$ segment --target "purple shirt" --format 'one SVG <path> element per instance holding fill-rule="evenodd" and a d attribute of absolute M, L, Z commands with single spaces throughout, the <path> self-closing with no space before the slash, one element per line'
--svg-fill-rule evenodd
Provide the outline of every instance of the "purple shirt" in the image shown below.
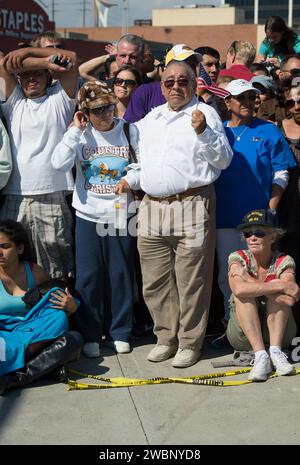
<path fill-rule="evenodd" d="M 130 101 L 124 116 L 124 119 L 130 123 L 133 123 L 143 118 L 147 114 L 154 108 L 167 102 L 166 101 L 161 91 L 161 85 L 160 81 L 156 81 L 148 84 L 143 84 L 138 87 L 133 93 L 130 99 Z"/>

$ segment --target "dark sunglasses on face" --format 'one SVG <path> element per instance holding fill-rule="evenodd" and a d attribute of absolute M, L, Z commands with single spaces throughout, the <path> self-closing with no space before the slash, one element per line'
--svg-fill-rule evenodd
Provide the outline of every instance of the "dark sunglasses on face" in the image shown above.
<path fill-rule="evenodd" d="M 296 104 L 297 102 L 299 106 L 300 104 L 300 100 L 297 100 L 289 99 L 285 101 L 286 110 L 287 109 L 292 109 Z"/>
<path fill-rule="evenodd" d="M 254 230 L 256 231 L 249 230 L 251 231 L 247 231 L 243 232 L 244 237 L 247 238 L 251 238 L 249 237 L 254 236 L 258 238 L 264 238 L 266 236 L 266 232 L 262 230 Z"/>
<path fill-rule="evenodd" d="M 108 105 L 96 108 L 90 110 L 91 113 L 96 115 L 100 115 L 106 112 L 113 111 L 115 107 L 115 105 L 111 104 L 113 105 Z"/>
<path fill-rule="evenodd" d="M 126 87 L 130 86 L 132 87 L 136 85 L 137 84 L 135 80 L 131 79 L 129 79 L 115 78 L 114 83 L 114 85 L 121 86 L 122 86 L 124 83 Z"/>
<path fill-rule="evenodd" d="M 242 103 L 248 101 L 254 102 L 256 98 L 257 94 L 255 93 L 251 93 L 244 95 L 245 94 L 241 94 L 239 95 L 233 96 L 238 102 Z"/>
<path fill-rule="evenodd" d="M 179 79 L 175 80 L 174 78 L 170 78 L 162 82 L 167 89 L 174 87 L 175 83 L 177 83 L 179 87 L 186 87 L 188 86 L 190 82 L 188 78 L 186 77 L 180 77 Z"/>

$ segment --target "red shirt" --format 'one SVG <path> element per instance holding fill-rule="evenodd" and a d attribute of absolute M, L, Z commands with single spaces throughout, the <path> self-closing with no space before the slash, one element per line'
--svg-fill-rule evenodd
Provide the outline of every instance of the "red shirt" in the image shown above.
<path fill-rule="evenodd" d="M 219 75 L 222 76 L 229 76 L 234 78 L 235 79 L 244 79 L 248 81 L 249 81 L 255 76 L 245 65 L 237 64 L 238 65 L 233 65 L 228 69 L 224 69 L 220 70 Z"/>

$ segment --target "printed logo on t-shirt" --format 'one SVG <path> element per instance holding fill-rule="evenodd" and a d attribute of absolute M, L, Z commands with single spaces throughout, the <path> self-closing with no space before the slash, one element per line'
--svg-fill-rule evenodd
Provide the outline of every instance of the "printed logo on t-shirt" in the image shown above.
<path fill-rule="evenodd" d="M 116 185 L 120 180 L 124 176 L 127 174 L 128 161 L 129 151 L 128 146 L 116 147 L 118 146 L 98 147 L 91 147 L 83 146 L 83 155 L 84 161 L 80 161 L 81 169 L 85 179 L 85 183 L 84 188 L 98 194 L 110 194 L 114 192 Z"/>

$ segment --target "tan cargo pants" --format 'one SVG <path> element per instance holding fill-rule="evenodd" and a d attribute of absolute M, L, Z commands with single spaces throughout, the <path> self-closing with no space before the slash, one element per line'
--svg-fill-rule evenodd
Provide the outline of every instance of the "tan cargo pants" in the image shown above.
<path fill-rule="evenodd" d="M 200 351 L 204 339 L 208 318 L 212 283 L 215 243 L 215 200 L 214 185 L 200 187 L 200 195 L 189 196 L 181 202 L 177 201 L 171 203 L 154 201 L 145 196 L 139 211 L 139 224 L 138 247 L 140 255 L 143 280 L 143 288 L 144 298 L 154 321 L 154 332 L 160 345 L 176 345 L 183 349 L 191 349 Z"/>

